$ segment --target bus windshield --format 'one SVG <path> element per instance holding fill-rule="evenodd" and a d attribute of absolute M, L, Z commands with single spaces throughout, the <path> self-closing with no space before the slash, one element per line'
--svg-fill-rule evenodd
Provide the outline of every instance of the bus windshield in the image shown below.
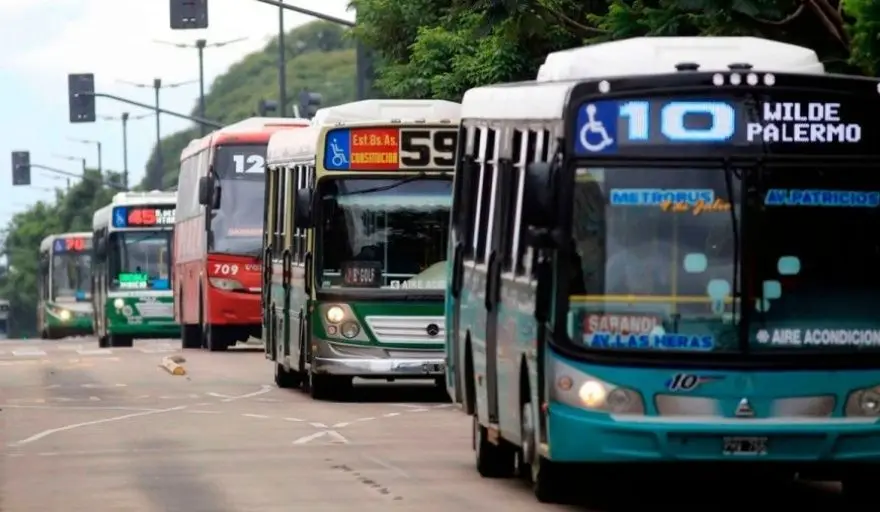
<path fill-rule="evenodd" d="M 760 230 L 760 246 L 752 249 L 756 263 L 756 290 L 761 293 L 753 306 L 750 323 L 750 346 L 757 350 L 822 351 L 879 350 L 880 346 L 880 264 L 880 178 L 865 169 L 817 165 L 813 167 L 764 168 L 762 180 L 762 208 L 756 217 L 756 229 Z"/>
<path fill-rule="evenodd" d="M 568 322 L 569 338 L 578 346 L 594 350 L 657 350 L 730 351 L 738 349 L 737 323 L 739 315 L 734 315 L 734 290 L 735 248 L 734 225 L 739 223 L 739 204 L 740 174 L 720 168 L 579 168 L 576 177 L 573 212 L 572 265 Z"/>
<path fill-rule="evenodd" d="M 170 290 L 170 277 L 171 231 L 167 230 L 156 230 L 154 231 L 124 232 L 115 232 L 111 234 L 111 251 L 110 258 L 112 279 L 110 285 L 110 290 Z"/>
<path fill-rule="evenodd" d="M 91 279 L 91 254 L 87 252 L 65 252 L 61 253 L 54 253 L 52 259 L 52 299 L 57 300 L 81 301 L 90 299 Z"/>
<path fill-rule="evenodd" d="M 369 288 L 429 290 L 442 291 L 445 286 L 445 262 L 451 200 L 451 179 L 418 178 L 380 179 L 342 178 L 324 181 L 319 184 L 321 256 L 318 281 L 323 288 Z"/>
<path fill-rule="evenodd" d="M 259 255 L 262 247 L 262 238 L 265 171 L 265 161 L 267 144 L 256 144 L 219 146 L 216 150 L 214 158 L 214 171 L 220 181 L 221 195 L 219 208 L 211 211 L 211 221 L 212 245 L 208 249 L 212 252 Z"/>

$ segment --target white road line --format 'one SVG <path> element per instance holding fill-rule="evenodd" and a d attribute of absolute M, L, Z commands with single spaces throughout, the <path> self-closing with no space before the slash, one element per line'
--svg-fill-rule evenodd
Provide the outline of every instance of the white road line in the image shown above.
<path fill-rule="evenodd" d="M 261 395 L 269 392 L 274 388 L 269 385 L 263 385 L 261 390 L 255 392 L 237 396 L 230 397 L 222 400 L 222 402 L 226 403 L 242 399 L 249 398 Z"/>
<path fill-rule="evenodd" d="M 363 417 L 365 418 L 360 418 L 353 421 L 357 422 L 361 422 L 370 421 L 377 419 L 374 417 Z"/>
<path fill-rule="evenodd" d="M 334 428 L 342 428 L 347 426 L 351 424 L 348 422 L 341 422 L 343 423 L 338 423 L 331 426 Z"/>
<path fill-rule="evenodd" d="M 293 445 L 300 445 L 309 443 L 314 440 L 326 436 L 332 438 L 335 443 L 345 444 L 349 444 L 349 441 L 343 436 L 334 430 L 323 430 L 297 439 L 293 441 Z"/>
<path fill-rule="evenodd" d="M 413 409 L 406 412 L 411 413 L 415 413 L 426 412 L 429 410 L 425 408 L 420 408 L 418 409 Z"/>
<path fill-rule="evenodd" d="M 38 349 L 28 348 L 30 349 L 20 349 L 12 351 L 12 355 L 18 357 L 38 356 L 42 356 L 47 355 L 45 351 Z"/>
<path fill-rule="evenodd" d="M 120 416 L 85 422 L 67 425 L 58 428 L 48 429 L 33 435 L 25 439 L 10 444 L 7 446 L 16 447 L 37 441 L 53 434 L 85 427 L 120 421 L 127 419 L 144 416 L 170 412 L 185 409 L 185 405 L 172 408 L 139 412 Z"/>
<path fill-rule="evenodd" d="M 297 418 L 290 417 L 286 417 L 282 420 L 293 422 L 304 422 L 305 420 Z"/>
<path fill-rule="evenodd" d="M 116 388 L 127 387 L 127 385 L 122 383 L 111 384 L 90 383 L 86 384 L 82 384 L 81 387 L 91 389 L 107 389 Z"/>
<path fill-rule="evenodd" d="M 231 396 L 213 392 L 209 392 L 205 395 L 219 398 L 231 398 Z"/>
<path fill-rule="evenodd" d="M 114 352 L 110 349 L 104 349 L 100 348 L 98 349 L 80 349 L 76 350 L 77 354 L 82 355 L 96 356 L 103 355 L 110 355 Z"/>
<path fill-rule="evenodd" d="M 130 411 L 150 412 L 151 411 L 161 411 L 161 409 L 118 406 L 59 406 L 37 405 L 26 405 L 6 403 L 7 404 L 0 404 L 0 408 L 7 408 L 49 410 L 107 410 Z"/>
<path fill-rule="evenodd" d="M 378 465 L 395 473 L 404 478 L 408 479 L 412 478 L 410 474 L 404 470 L 384 460 L 377 457 L 366 454 L 363 454 L 362 457 L 373 462 Z"/>
<path fill-rule="evenodd" d="M 389 418 L 389 417 L 393 417 L 401 415 L 401 413 L 385 413 L 387 414 L 383 414 L 382 417 Z"/>
<path fill-rule="evenodd" d="M 316 428 L 327 428 L 327 425 L 320 423 L 314 422 L 316 423 L 310 423 L 310 425 Z"/>
<path fill-rule="evenodd" d="M 270 419 L 271 417 L 266 415 L 256 414 L 242 414 L 242 416 L 251 418 L 264 419 Z"/>
<path fill-rule="evenodd" d="M 184 412 L 192 414 L 219 414 L 223 412 L 221 411 L 207 410 L 187 410 Z"/>

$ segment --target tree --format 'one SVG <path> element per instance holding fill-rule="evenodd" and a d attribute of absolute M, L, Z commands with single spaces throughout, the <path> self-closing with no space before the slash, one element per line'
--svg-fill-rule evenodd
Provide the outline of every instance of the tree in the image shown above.
<path fill-rule="evenodd" d="M 579 2 L 571 0 L 481 0 L 467 3 L 457 0 L 352 0 L 360 22 L 354 34 L 380 56 L 377 85 L 390 97 L 411 97 L 459 100 L 468 88 L 491 83 L 534 79 L 539 66 L 550 52 L 598 42 L 640 36 L 748 35 L 780 40 L 815 49 L 830 70 L 874 74 L 880 61 L 880 2 L 871 0 L 807 0 L 621 0 Z"/>
<path fill-rule="evenodd" d="M 113 195 L 119 190 L 122 177 L 119 173 L 105 172 L 105 179 L 117 187 L 108 187 L 102 180 L 98 170 L 86 170 L 84 179 L 66 191 L 57 191 L 54 202 L 38 202 L 29 209 L 15 215 L 7 227 L 4 247 L 7 258 L 7 272 L 0 277 L 0 296 L 10 300 L 10 337 L 34 334 L 36 327 L 36 311 L 38 298 L 37 275 L 40 242 L 48 235 L 76 231 L 91 231 L 93 212 L 111 202 Z"/>

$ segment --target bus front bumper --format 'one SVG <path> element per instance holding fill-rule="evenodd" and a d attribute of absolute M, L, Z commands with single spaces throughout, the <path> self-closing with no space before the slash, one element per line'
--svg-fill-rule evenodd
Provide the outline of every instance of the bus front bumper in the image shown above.
<path fill-rule="evenodd" d="M 314 357 L 312 365 L 312 371 L 319 374 L 402 379 L 423 379 L 439 377 L 445 375 L 445 349 L 412 349 L 406 350 L 356 346 L 337 343 L 315 338 L 313 342 Z"/>
<path fill-rule="evenodd" d="M 660 462 L 719 463 L 773 463 L 807 469 L 816 466 L 847 466 L 855 464 L 880 464 L 880 424 L 868 419 L 829 418 L 827 422 L 739 420 L 735 422 L 676 422 L 658 417 L 616 417 L 587 411 L 552 401 L 548 413 L 548 454 L 550 459 L 559 462 L 584 463 L 656 463 Z M 761 454 L 725 454 L 725 440 L 733 438 L 766 438 L 766 452 Z"/>

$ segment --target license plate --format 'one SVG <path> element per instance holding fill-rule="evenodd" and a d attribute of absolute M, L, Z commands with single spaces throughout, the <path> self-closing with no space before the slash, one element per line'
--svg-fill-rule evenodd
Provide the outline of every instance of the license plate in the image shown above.
<path fill-rule="evenodd" d="M 443 371 L 443 364 L 433 363 L 423 363 L 423 370 L 425 373 L 438 372 Z"/>
<path fill-rule="evenodd" d="M 725 437 L 723 440 L 723 455 L 735 455 L 755 456 L 767 454 L 767 445 L 768 439 L 765 437 Z"/>

